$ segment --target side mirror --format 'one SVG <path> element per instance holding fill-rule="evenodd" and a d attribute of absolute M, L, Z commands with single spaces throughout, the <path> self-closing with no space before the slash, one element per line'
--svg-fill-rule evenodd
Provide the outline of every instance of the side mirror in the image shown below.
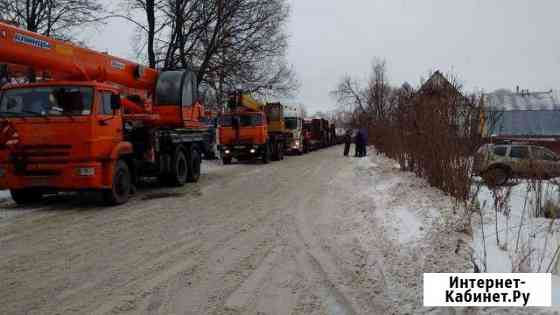
<path fill-rule="evenodd" d="M 121 109 L 121 100 L 120 95 L 116 94 L 112 94 L 111 97 L 111 107 L 113 111 Z"/>

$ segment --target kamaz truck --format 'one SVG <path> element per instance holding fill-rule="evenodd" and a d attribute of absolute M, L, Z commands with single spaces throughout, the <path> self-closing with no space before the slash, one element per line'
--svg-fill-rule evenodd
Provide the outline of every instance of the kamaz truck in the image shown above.
<path fill-rule="evenodd" d="M 205 110 L 198 100 L 196 75 L 192 70 L 158 71 L 127 60 L 81 47 L 24 30 L 4 23 L 0 23 L 0 64 L 15 64 L 31 68 L 37 74 L 37 82 L 2 86 L 0 93 L 0 189 L 9 189 L 14 200 L 19 204 L 38 201 L 43 195 L 63 191 L 99 191 L 108 204 L 115 205 L 127 202 L 135 184 L 143 177 L 157 177 L 164 185 L 181 186 L 188 182 L 197 182 L 200 176 L 201 155 L 207 136 L 207 127 L 200 122 Z"/>
<path fill-rule="evenodd" d="M 243 161 L 259 159 L 265 164 L 272 160 L 276 161 L 283 159 L 287 140 L 287 133 L 285 127 L 283 115 L 283 106 L 279 103 L 264 104 L 254 99 L 250 96 L 240 91 L 236 91 L 230 96 L 228 104 L 228 109 L 219 119 L 220 150 L 223 162 L 226 165 L 231 164 L 233 157 L 239 161 Z"/>

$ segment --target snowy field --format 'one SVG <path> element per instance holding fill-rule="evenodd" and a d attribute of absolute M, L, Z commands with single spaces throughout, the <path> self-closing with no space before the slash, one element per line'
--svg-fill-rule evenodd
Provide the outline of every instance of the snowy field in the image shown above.
<path fill-rule="evenodd" d="M 549 182 L 534 182 L 520 181 L 509 186 L 491 190 L 485 186 L 481 186 L 478 200 L 482 215 L 478 212 L 473 218 L 473 238 L 474 258 L 482 272 L 537 272 L 553 274 L 553 305 L 560 306 L 560 265 L 558 258 L 560 251 L 560 221 L 534 216 L 539 204 L 544 205 L 549 201 L 553 206 L 560 203 L 558 186 Z"/>
<path fill-rule="evenodd" d="M 516 185 L 492 191 L 483 185 L 479 195 L 479 202 L 482 209 L 483 217 L 475 215 L 476 230 L 474 234 L 474 240 L 476 259 L 483 272 L 551 272 L 558 273 L 559 266 L 556 258 L 560 243 L 560 221 L 534 216 L 538 193 L 531 184 L 522 182 Z M 544 200 L 553 200 L 558 203 L 558 189 L 552 185 L 543 183 L 541 194 Z M 502 205 L 495 206 L 495 200 L 503 200 Z"/>
<path fill-rule="evenodd" d="M 359 160 L 358 167 L 364 174 L 369 173 L 371 180 L 369 194 L 376 206 L 375 217 L 382 222 L 383 233 L 398 246 L 397 252 L 410 251 L 415 253 L 411 264 L 418 276 L 425 272 L 507 272 L 553 272 L 553 305 L 560 305 L 560 277 L 556 276 L 560 273 L 560 264 L 557 259 L 560 252 L 560 221 L 533 217 L 533 213 L 537 202 L 537 196 L 541 196 L 541 201 L 550 200 L 560 204 L 558 186 L 548 183 L 538 189 L 533 185 L 521 182 L 501 189 L 493 193 L 487 187 L 482 185 L 478 195 L 478 201 L 482 216 L 478 213 L 472 217 L 472 232 L 461 233 L 464 227 L 464 209 L 450 198 L 412 174 L 399 171 L 399 165 L 389 159 L 372 155 L 369 159 Z M 446 269 L 437 264 L 436 271 L 427 271 L 423 257 L 434 254 L 439 255 L 439 261 L 448 260 L 451 253 L 437 250 L 431 243 L 439 241 L 444 244 L 450 241 L 442 239 L 442 231 L 449 233 L 449 237 L 457 239 L 458 249 L 463 245 L 470 248 L 466 256 L 471 256 L 478 266 L 469 263 L 465 265 L 449 263 Z M 557 314 L 560 308 L 554 308 L 508 309 L 485 308 L 481 309 L 465 309 L 458 312 L 468 314 Z M 431 312 L 424 309 L 410 309 L 410 313 L 420 313 Z M 495 199 L 507 201 L 497 205 L 501 211 L 495 212 Z M 405 300 L 400 300 L 403 302 L 401 310 L 407 310 Z"/>

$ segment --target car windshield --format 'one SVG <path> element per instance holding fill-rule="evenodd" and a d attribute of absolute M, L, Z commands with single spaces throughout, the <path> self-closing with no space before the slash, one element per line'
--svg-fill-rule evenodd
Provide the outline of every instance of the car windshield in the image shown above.
<path fill-rule="evenodd" d="M 556 155 L 551 151 L 545 148 L 541 147 L 532 147 L 534 158 L 538 160 L 552 161 L 556 161 L 557 159 Z"/>
<path fill-rule="evenodd" d="M 248 127 L 257 126 L 262 124 L 262 116 L 253 114 L 251 115 L 237 115 L 235 116 L 227 115 L 220 117 L 220 125 L 224 127 L 231 127 L 237 123 L 238 123 L 240 127 Z"/>
<path fill-rule="evenodd" d="M 285 125 L 287 129 L 292 130 L 297 129 L 298 127 L 298 120 L 299 119 L 290 117 L 291 118 L 285 118 Z"/>
<path fill-rule="evenodd" d="M 7 90 L 3 92 L 0 102 L 0 116 L 15 116 L 19 117 L 34 116 L 78 116 L 91 114 L 93 99 L 93 88 L 74 86 L 57 86 L 55 87 L 44 87 L 13 89 Z"/>

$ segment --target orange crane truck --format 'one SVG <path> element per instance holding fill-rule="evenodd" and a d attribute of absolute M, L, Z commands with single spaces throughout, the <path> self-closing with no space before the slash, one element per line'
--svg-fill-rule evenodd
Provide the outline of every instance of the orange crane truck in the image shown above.
<path fill-rule="evenodd" d="M 100 191 L 107 203 L 113 205 L 126 203 L 138 180 L 144 177 L 156 177 L 166 185 L 181 186 L 188 182 L 197 182 L 200 176 L 201 150 L 207 137 L 207 127 L 200 122 L 205 110 L 198 100 L 195 74 L 189 70 L 159 71 L 119 58 L 40 35 L 0 22 L 0 64 L 15 64 L 29 67 L 42 76 L 34 83 L 7 85 L 0 90 L 0 189 L 9 189 L 14 200 L 20 204 L 39 200 L 45 194 L 63 191 Z"/>
<path fill-rule="evenodd" d="M 231 163 L 233 158 L 242 161 L 260 159 L 266 164 L 271 160 L 283 160 L 286 140 L 286 135 L 283 131 L 284 127 L 283 114 L 283 106 L 279 104 L 269 104 L 265 105 L 257 101 L 248 95 L 239 91 L 231 94 L 228 104 L 229 110 L 221 116 L 219 122 L 220 147 L 223 163 L 227 165 Z"/>

